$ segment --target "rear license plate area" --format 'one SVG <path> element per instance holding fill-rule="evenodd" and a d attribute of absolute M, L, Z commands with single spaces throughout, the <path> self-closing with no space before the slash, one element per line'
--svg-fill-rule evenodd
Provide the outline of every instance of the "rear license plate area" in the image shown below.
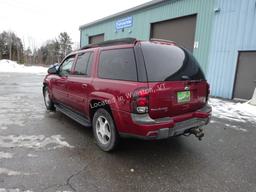
<path fill-rule="evenodd" d="M 177 92 L 177 102 L 180 103 L 185 103 L 190 102 L 191 96 L 191 95 L 190 91 L 179 91 L 181 92 Z"/>

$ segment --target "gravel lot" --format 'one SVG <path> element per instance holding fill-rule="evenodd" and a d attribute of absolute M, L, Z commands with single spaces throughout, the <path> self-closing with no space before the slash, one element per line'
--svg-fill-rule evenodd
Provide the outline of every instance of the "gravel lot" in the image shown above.
<path fill-rule="evenodd" d="M 104 192 L 113 191 L 123 192 L 128 191 L 157 191 L 161 192 L 174 191 L 200 191 L 204 192 L 217 191 L 241 191 L 256 192 L 256 123 L 248 121 L 242 122 L 219 117 L 213 117 L 212 123 L 207 126 L 203 140 L 199 142 L 194 136 L 173 138 L 163 141 L 151 142 L 129 139 L 123 140 L 118 150 L 113 153 L 105 153 L 98 149 L 94 141 L 91 129 L 83 127 L 59 112 L 47 112 L 44 106 L 41 91 L 43 75 L 15 73 L 0 73 L 0 192 L 9 192 L 32 191 L 36 192 L 69 191 L 100 191 Z"/>

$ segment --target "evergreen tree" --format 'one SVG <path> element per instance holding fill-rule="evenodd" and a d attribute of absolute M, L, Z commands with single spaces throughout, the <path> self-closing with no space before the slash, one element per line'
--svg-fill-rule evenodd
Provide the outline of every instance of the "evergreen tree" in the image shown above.
<path fill-rule="evenodd" d="M 0 59 L 6 59 L 15 60 L 19 62 L 22 62 L 23 60 L 23 45 L 20 38 L 14 33 L 12 32 L 7 32 L 5 31 L 0 34 Z"/>
<path fill-rule="evenodd" d="M 60 33 L 58 40 L 60 48 L 60 54 L 61 58 L 63 58 L 72 51 L 72 44 L 73 44 L 71 39 L 69 35 L 68 36 L 67 32 L 64 32 Z"/>

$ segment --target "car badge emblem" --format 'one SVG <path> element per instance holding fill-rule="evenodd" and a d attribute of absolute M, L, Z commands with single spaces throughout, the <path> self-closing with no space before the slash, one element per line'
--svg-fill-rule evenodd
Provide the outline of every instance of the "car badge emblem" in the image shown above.
<path fill-rule="evenodd" d="M 190 89 L 189 86 L 185 86 L 185 88 L 184 88 L 186 91 Z"/>

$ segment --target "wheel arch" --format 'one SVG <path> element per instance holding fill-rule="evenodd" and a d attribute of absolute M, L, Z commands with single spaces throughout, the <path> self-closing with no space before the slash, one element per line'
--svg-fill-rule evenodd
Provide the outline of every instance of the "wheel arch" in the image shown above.
<path fill-rule="evenodd" d="M 50 83 L 50 82 L 45 80 L 43 83 L 43 85 L 42 90 L 44 95 L 44 91 L 45 87 L 48 87 L 48 89 L 51 99 L 55 100 L 54 99 L 54 95 L 53 97 L 52 89 Z"/>
<path fill-rule="evenodd" d="M 113 118 L 112 110 L 110 105 L 104 102 L 104 100 L 97 98 L 97 99 L 95 98 L 93 99 L 91 99 L 89 103 L 89 117 L 92 122 L 93 117 L 95 113 L 99 108 L 103 108 L 107 110 Z"/>

